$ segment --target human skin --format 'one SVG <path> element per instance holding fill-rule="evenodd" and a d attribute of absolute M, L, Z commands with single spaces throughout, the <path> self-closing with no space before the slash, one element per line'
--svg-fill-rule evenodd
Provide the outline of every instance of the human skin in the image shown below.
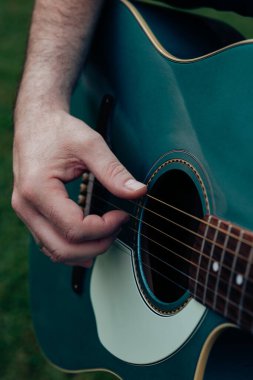
<path fill-rule="evenodd" d="M 44 253 L 54 261 L 72 265 L 91 266 L 94 257 L 107 250 L 128 218 L 125 212 L 116 210 L 105 213 L 102 217 L 95 215 L 83 216 L 83 211 L 67 194 L 64 184 L 80 176 L 86 169 L 90 170 L 103 185 L 116 196 L 129 199 L 135 199 L 145 194 L 146 186 L 133 178 L 112 153 L 101 136 L 85 123 L 69 115 L 69 104 L 72 90 L 85 60 L 95 26 L 103 4 L 103 0 L 37 0 L 35 3 L 29 37 L 27 55 L 14 114 L 15 132 L 13 150 L 14 185 L 12 199 L 12 205 L 17 214 L 25 223 Z"/>

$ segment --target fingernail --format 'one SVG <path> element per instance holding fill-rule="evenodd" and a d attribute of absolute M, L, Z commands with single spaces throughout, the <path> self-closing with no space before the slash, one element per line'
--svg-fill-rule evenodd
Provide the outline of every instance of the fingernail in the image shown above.
<path fill-rule="evenodd" d="M 143 183 L 139 182 L 134 179 L 130 179 L 125 183 L 125 187 L 130 190 L 135 191 L 140 189 L 146 186 Z"/>

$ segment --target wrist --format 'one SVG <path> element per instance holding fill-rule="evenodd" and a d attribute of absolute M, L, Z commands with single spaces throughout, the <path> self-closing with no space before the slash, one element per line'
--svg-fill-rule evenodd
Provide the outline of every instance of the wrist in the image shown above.
<path fill-rule="evenodd" d="M 38 62 L 32 65 L 27 61 L 21 82 L 14 112 L 14 119 L 16 122 L 18 118 L 23 115 L 27 118 L 27 114 L 34 113 L 48 112 L 56 110 L 63 110 L 67 112 L 69 111 L 69 105 L 72 89 L 72 85 L 66 79 L 64 82 L 64 75 L 60 78 L 57 70 L 52 70 L 51 66 L 45 67 L 41 66 Z"/>
<path fill-rule="evenodd" d="M 14 124 L 20 124 L 24 121 L 30 120 L 36 120 L 36 118 L 54 113 L 62 112 L 69 112 L 69 97 L 65 96 L 61 93 L 58 94 L 56 90 L 52 91 L 44 89 L 43 92 L 41 88 L 39 92 L 29 90 L 21 87 L 17 97 L 17 99 L 14 111 Z"/>

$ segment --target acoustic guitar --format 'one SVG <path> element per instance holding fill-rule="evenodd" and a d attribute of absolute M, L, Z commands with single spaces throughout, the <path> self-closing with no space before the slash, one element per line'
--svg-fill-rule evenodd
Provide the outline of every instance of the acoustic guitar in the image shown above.
<path fill-rule="evenodd" d="M 120 379 L 133 380 L 170 379 L 174 380 L 227 379 L 253 379 L 253 371 L 253 218 L 253 41 L 244 39 L 232 28 L 220 22 L 164 7 L 126 1 L 112 0 L 106 3 L 90 54 L 72 99 L 72 113 L 98 129 L 119 159 L 136 178 L 147 183 L 149 192 L 142 200 L 130 201 L 117 199 L 110 194 L 87 172 L 83 177 L 79 202 L 85 213 L 102 213 L 111 208 L 126 209 L 131 218 L 111 248 L 97 258 L 91 270 L 51 263 L 32 242 L 30 259 L 31 307 L 37 338 L 44 354 L 51 363 L 65 371 L 73 373 L 95 370 L 107 371 Z M 69 184 L 70 195 L 77 200 L 80 182 Z"/>

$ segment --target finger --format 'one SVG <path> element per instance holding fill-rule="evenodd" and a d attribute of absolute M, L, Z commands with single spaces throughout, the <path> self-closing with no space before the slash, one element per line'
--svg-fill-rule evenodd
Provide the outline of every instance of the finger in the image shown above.
<path fill-rule="evenodd" d="M 146 185 L 136 180 L 119 161 L 111 151 L 108 146 L 100 135 L 96 134 L 96 138 L 87 147 L 81 154 L 82 159 L 89 169 L 95 176 L 110 192 L 119 197 L 131 199 L 141 197 L 146 193 L 147 189 Z"/>
<path fill-rule="evenodd" d="M 26 220 L 25 221 L 33 236 L 35 236 L 36 242 L 40 244 L 40 250 L 53 260 L 51 261 L 72 265 L 79 265 L 79 263 L 83 266 L 90 266 L 93 258 L 107 250 L 116 238 L 119 231 L 111 235 L 101 239 L 97 239 L 78 244 L 71 244 L 62 238 L 57 231 L 55 231 L 45 218 L 37 214 L 33 211 L 30 211 L 30 221 L 32 218 L 32 223 Z"/>
<path fill-rule="evenodd" d="M 88 242 L 78 246 L 73 247 L 63 246 L 55 240 L 53 241 L 54 247 L 50 247 L 49 239 L 44 237 L 45 245 L 44 244 L 40 249 L 43 253 L 49 257 L 53 262 L 58 263 L 63 263 L 67 265 L 76 266 L 90 267 L 95 257 L 107 251 L 115 239 L 116 235 L 96 241 Z"/>
<path fill-rule="evenodd" d="M 69 263 L 65 265 L 72 266 L 78 266 L 80 267 L 87 268 L 87 269 L 92 267 L 94 261 L 93 259 L 89 259 L 91 260 L 77 262 Z"/>
<path fill-rule="evenodd" d="M 82 209 L 73 201 L 69 198 L 64 186 L 61 182 L 56 179 L 52 179 L 50 185 L 45 188 L 41 189 L 40 193 L 33 199 L 33 203 L 38 211 L 46 218 L 47 218 L 51 225 L 58 230 L 61 235 L 70 243 L 81 243 L 87 240 L 101 239 L 114 234 L 119 229 L 121 225 L 129 220 L 128 214 L 119 210 L 110 211 L 102 216 L 94 215 L 89 215 L 84 217 Z M 50 193 L 50 197 L 46 196 Z"/>
<path fill-rule="evenodd" d="M 69 266 L 78 266 L 86 268 L 90 268 L 93 264 L 95 258 L 91 258 L 93 259 L 82 260 L 84 259 L 72 260 L 70 260 L 66 263 L 65 264 Z"/>
<path fill-rule="evenodd" d="M 90 260 L 89 260 L 86 262 L 77 263 L 77 266 L 81 266 L 82 267 L 87 268 L 87 269 L 92 267 L 94 260 L 92 259 Z"/>

